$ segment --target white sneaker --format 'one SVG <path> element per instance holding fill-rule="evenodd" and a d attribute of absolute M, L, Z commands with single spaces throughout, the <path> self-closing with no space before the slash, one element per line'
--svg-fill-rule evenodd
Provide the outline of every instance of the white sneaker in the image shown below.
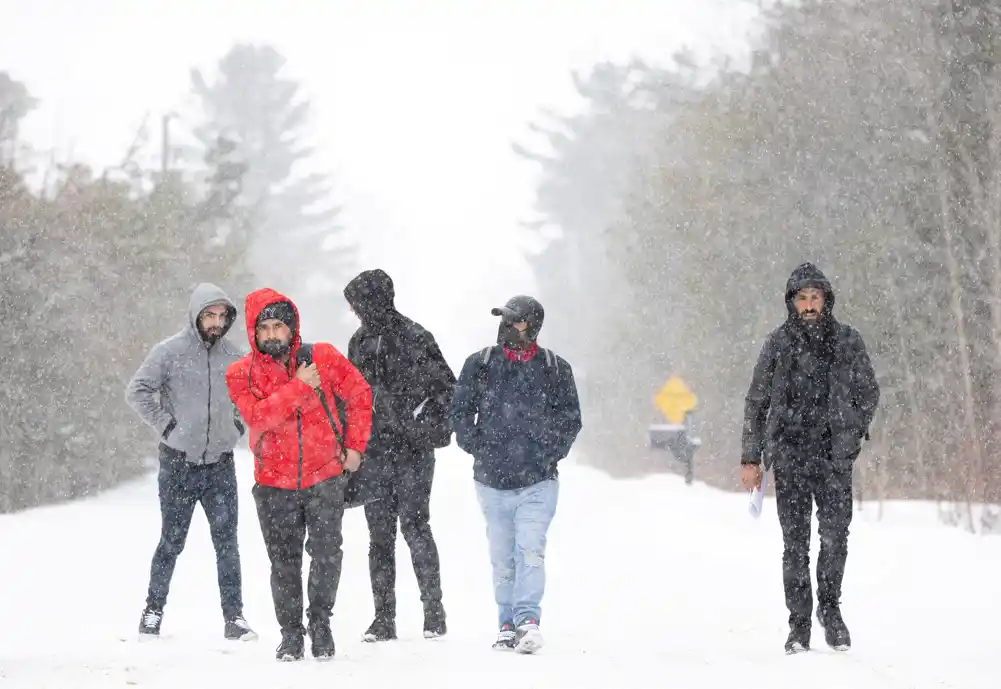
<path fill-rule="evenodd" d="M 532 654 L 538 651 L 543 647 L 544 643 L 538 623 L 534 619 L 529 619 L 517 627 L 515 634 L 515 651 L 519 653 L 528 654 Z"/>

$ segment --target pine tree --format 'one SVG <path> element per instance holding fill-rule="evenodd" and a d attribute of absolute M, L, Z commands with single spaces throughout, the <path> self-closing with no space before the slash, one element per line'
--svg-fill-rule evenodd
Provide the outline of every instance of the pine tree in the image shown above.
<path fill-rule="evenodd" d="M 192 70 L 192 91 L 199 102 L 203 122 L 193 130 L 205 151 L 218 150 L 221 141 L 232 150 L 222 151 L 230 162 L 244 164 L 239 205 L 252 232 L 251 269 L 261 278 L 277 284 L 289 279 L 289 265 L 296 266 L 296 275 L 319 269 L 329 277 L 346 269 L 353 258 L 351 249 L 339 245 L 336 252 L 325 250 L 329 241 L 341 238 L 342 228 L 337 224 L 339 209 L 331 203 L 331 182 L 325 174 L 310 170 L 314 151 L 306 142 L 311 107 L 298 82 L 284 75 L 285 58 L 268 45 L 237 44 L 220 61 L 214 82 L 197 70 Z"/>

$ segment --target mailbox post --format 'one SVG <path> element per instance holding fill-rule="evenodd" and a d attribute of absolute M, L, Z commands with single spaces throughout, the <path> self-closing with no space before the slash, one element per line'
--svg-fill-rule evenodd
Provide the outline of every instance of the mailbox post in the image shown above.
<path fill-rule="evenodd" d="M 661 450 L 669 450 L 685 469 L 685 482 L 690 486 L 694 479 L 694 453 L 701 444 L 701 440 L 695 434 L 693 424 L 693 413 L 697 406 L 697 399 L 680 378 L 672 376 L 654 397 L 654 404 L 663 415 L 667 423 L 651 425 L 649 429 L 650 448 Z"/>

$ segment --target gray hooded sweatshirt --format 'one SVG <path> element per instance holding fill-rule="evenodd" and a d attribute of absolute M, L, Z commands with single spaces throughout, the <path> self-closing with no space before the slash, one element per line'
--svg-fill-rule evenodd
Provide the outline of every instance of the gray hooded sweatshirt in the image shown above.
<path fill-rule="evenodd" d="M 228 306 L 229 315 L 222 336 L 233 326 L 237 312 L 236 307 L 220 287 L 203 282 L 194 289 L 189 302 L 188 323 L 185 329 L 155 345 L 127 385 L 126 401 L 148 425 L 155 429 L 164 444 L 185 454 L 187 461 L 196 464 L 211 464 L 219 461 L 224 453 L 231 452 L 245 431 L 229 395 L 225 379 L 226 369 L 242 354 L 221 336 L 211 347 L 202 339 L 197 326 L 198 317 L 205 308 L 219 304 Z"/>

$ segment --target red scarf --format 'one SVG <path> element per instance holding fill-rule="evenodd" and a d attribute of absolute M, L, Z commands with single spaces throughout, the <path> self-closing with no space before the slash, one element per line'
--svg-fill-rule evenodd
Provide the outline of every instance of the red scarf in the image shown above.
<path fill-rule="evenodd" d="M 534 342 L 531 346 L 520 350 L 512 349 L 505 346 L 503 348 L 504 353 L 510 361 L 523 363 L 529 361 L 534 358 L 538 351 L 538 345 Z"/>

